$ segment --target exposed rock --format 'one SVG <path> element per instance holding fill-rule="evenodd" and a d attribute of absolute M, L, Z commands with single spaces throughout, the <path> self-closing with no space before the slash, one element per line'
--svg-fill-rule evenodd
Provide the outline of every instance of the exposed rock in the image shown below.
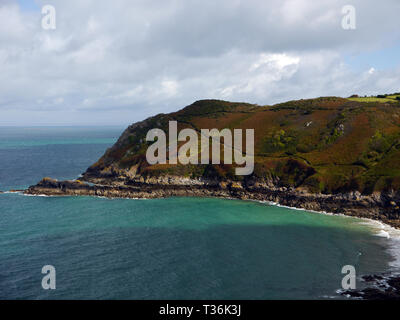
<path fill-rule="evenodd" d="M 400 300 L 400 276 L 391 276 L 387 277 L 379 275 L 368 275 L 362 277 L 364 281 L 370 285 L 366 288 L 361 290 L 347 290 L 341 293 L 341 294 L 349 297 L 362 299 L 367 300 Z"/>
<path fill-rule="evenodd" d="M 49 178 L 45 178 L 36 185 L 30 187 L 24 191 L 26 194 L 65 195 L 75 196 L 79 195 L 100 196 L 115 198 L 159 198 L 175 196 L 187 196 L 233 198 L 248 200 L 268 201 L 291 207 L 303 208 L 308 210 L 329 212 L 333 213 L 380 220 L 395 227 L 400 227 L 399 213 L 386 198 L 390 195 L 381 195 L 379 199 L 375 196 L 365 196 L 358 193 L 342 194 L 312 194 L 303 190 L 291 189 L 280 187 L 273 187 L 261 182 L 249 185 L 233 181 L 218 181 L 210 179 L 194 179 L 166 176 L 148 178 L 142 177 L 131 180 L 122 185 L 118 180 L 112 181 L 102 178 L 91 178 L 89 182 L 96 184 L 86 183 L 78 180 L 72 181 L 59 181 Z"/>

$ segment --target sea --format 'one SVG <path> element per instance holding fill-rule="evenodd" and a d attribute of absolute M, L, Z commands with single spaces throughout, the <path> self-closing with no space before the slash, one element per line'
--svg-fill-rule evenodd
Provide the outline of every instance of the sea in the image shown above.
<path fill-rule="evenodd" d="M 344 265 L 355 266 L 357 288 L 363 287 L 361 276 L 371 274 L 389 274 L 398 272 L 400 247 L 398 232 L 382 223 L 348 217 L 297 210 L 268 203 L 223 199 L 182 197 L 146 200 L 87 197 L 72 197 L 26 196 L 20 193 L 11 193 L 6 191 L 27 188 L 45 177 L 61 179 L 76 179 L 118 139 L 124 127 L 0 127 L 0 190 L 7 192 L 0 195 L 0 299 L 250 299 L 347 299 L 341 295 Z M 56 289 L 45 289 L 42 285 L 44 266 L 54 266 Z"/>

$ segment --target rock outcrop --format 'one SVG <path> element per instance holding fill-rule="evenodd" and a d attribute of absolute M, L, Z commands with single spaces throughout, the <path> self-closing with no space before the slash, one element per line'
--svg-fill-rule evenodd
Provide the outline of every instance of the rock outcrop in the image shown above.
<path fill-rule="evenodd" d="M 186 178 L 182 179 L 175 177 L 164 177 L 159 179 L 151 178 L 140 181 L 131 181 L 125 184 L 96 184 L 83 182 L 79 180 L 71 181 L 59 181 L 49 178 L 45 178 L 36 185 L 27 189 L 24 193 L 35 195 L 40 194 L 58 196 L 94 196 L 114 198 L 160 198 L 178 196 L 213 197 L 271 202 L 290 207 L 302 208 L 308 210 L 338 214 L 343 214 L 358 217 L 380 220 L 395 227 L 400 228 L 400 213 L 396 203 L 400 202 L 399 194 L 392 194 L 376 193 L 370 196 L 362 195 L 358 192 L 354 192 L 343 194 L 313 194 L 304 190 L 282 187 L 274 187 L 268 184 L 256 182 L 250 185 L 235 181 L 225 181 L 196 179 L 196 180 Z"/>

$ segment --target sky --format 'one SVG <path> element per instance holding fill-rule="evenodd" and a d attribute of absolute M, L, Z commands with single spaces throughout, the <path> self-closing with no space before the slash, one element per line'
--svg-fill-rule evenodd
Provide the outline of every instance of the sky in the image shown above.
<path fill-rule="evenodd" d="M 378 3 L 372 0 L 221 0 L 215 1 L 193 0 L 0 0 L 0 125 L 127 125 L 156 114 L 176 111 L 200 99 L 218 99 L 268 105 L 289 100 L 325 96 L 374 95 L 383 93 L 400 92 L 400 0 L 384 0 Z M 56 10 L 56 30 L 47 30 L 42 27 L 42 7 L 51 4 Z M 355 29 L 344 29 L 342 7 L 351 4 L 355 9 Z"/>

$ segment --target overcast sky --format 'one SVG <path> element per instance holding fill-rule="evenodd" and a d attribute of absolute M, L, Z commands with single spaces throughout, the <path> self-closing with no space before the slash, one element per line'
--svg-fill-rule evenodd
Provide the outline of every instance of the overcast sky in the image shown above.
<path fill-rule="evenodd" d="M 175 111 L 197 100 L 211 98 L 254 103 L 264 105 L 295 99 L 334 95 L 348 96 L 354 93 L 365 95 L 400 91 L 400 0 L 383 0 L 378 3 L 373 0 L 209 0 L 46 0 L 0 0 L 0 125 L 126 125 L 158 113 Z M 56 8 L 56 30 L 43 30 L 41 8 L 48 3 Z M 356 10 L 356 30 L 342 29 L 343 5 L 353 5 Z"/>

